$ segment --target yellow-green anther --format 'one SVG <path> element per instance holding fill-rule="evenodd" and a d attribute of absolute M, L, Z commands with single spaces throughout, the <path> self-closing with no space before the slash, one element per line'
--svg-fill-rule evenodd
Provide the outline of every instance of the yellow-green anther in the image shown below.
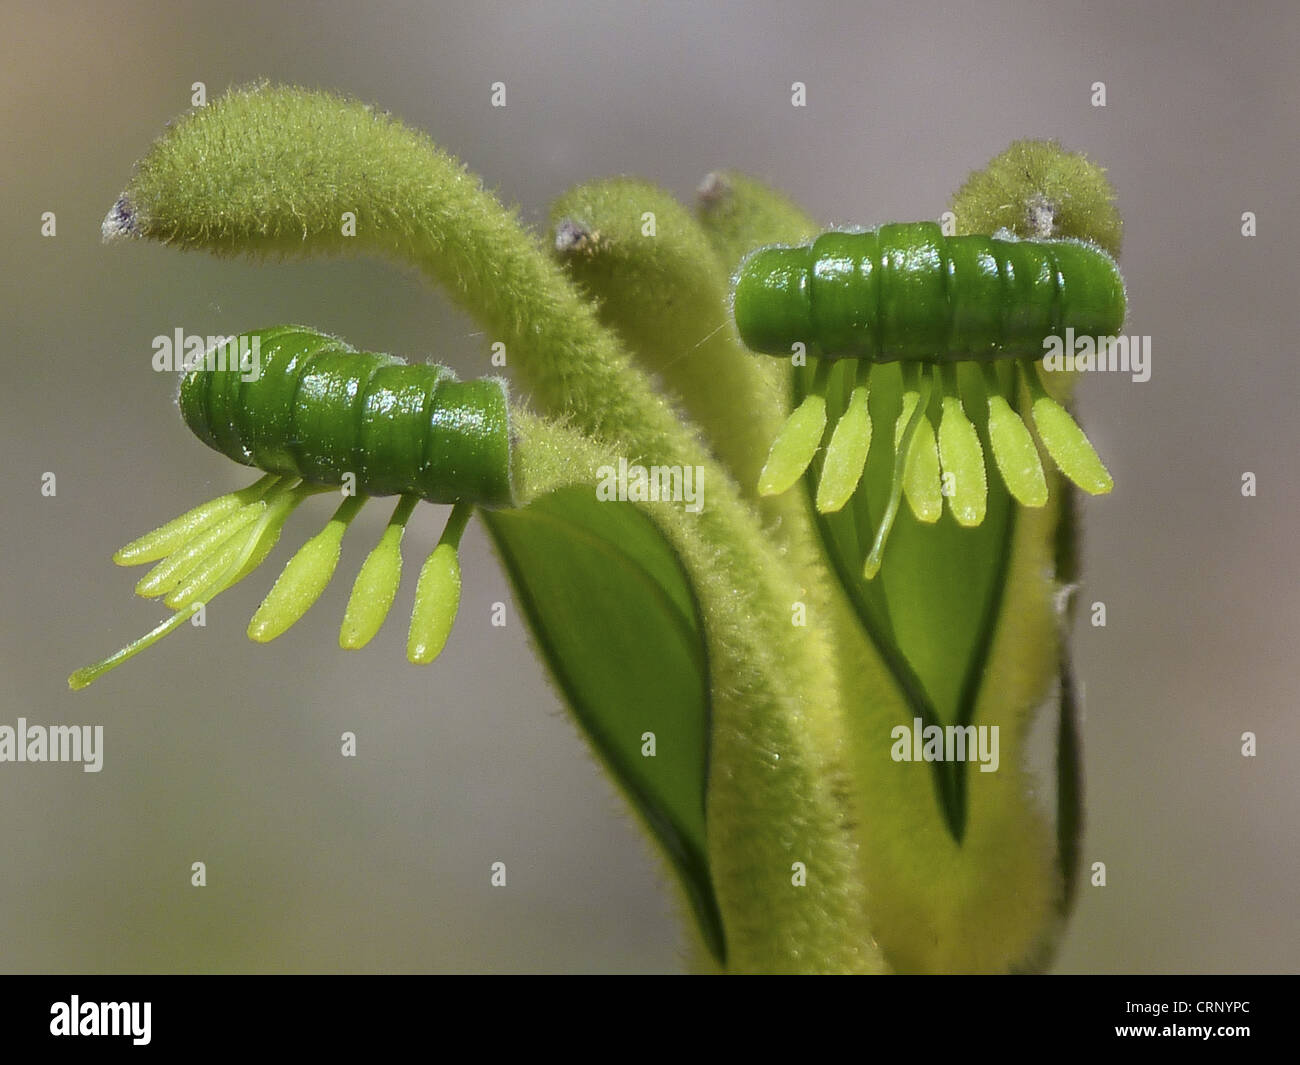
<path fill-rule="evenodd" d="M 472 510 L 468 504 L 457 504 L 454 508 L 439 543 L 422 567 L 418 582 L 408 639 L 407 657 L 414 664 L 429 664 L 440 654 L 453 627 L 460 599 L 461 575 L 457 552 L 459 541 Z"/>
<path fill-rule="evenodd" d="M 249 638 L 258 642 L 268 642 L 280 635 L 298 621 L 320 596 L 332 578 L 338 563 L 343 535 L 365 500 L 365 496 L 350 496 L 340 505 L 324 529 L 306 542 L 288 562 L 250 621 L 247 631 Z"/>
<path fill-rule="evenodd" d="M 772 444 L 757 483 L 757 493 L 762 497 L 778 495 L 788 490 L 807 470 L 824 436 L 827 421 L 825 395 L 833 362 L 820 361 L 816 362 L 812 382 L 803 401 L 787 418 Z"/>
<path fill-rule="evenodd" d="M 860 384 L 853 389 L 845 412 L 836 425 L 827 449 L 816 498 L 816 509 L 822 513 L 837 512 L 850 499 L 860 480 L 868 457 L 872 433 L 872 423 L 869 411 L 869 392 L 867 384 Z"/>
<path fill-rule="evenodd" d="M 944 374 L 945 388 L 941 403 L 941 416 L 938 434 L 939 459 L 948 492 L 947 499 L 950 511 L 959 525 L 970 527 L 981 525 L 985 517 L 987 500 L 987 485 L 983 450 L 976 429 L 965 412 L 956 390 L 955 373 L 949 368 Z"/>
<path fill-rule="evenodd" d="M 138 565 L 163 559 L 241 507 L 257 500 L 279 479 L 279 475 L 268 474 L 244 489 L 217 497 L 198 506 L 120 548 L 113 556 L 114 563 L 124 566 Z"/>
<path fill-rule="evenodd" d="M 263 499 L 243 506 L 219 521 L 197 537 L 170 554 L 149 571 L 135 586 L 135 594 L 150 599 L 165 594 L 176 588 L 199 566 L 225 543 L 255 522 L 265 511 L 268 504 Z"/>
<path fill-rule="evenodd" d="M 914 516 L 920 521 L 926 523 L 936 522 L 942 514 L 943 502 L 939 459 L 934 430 L 927 412 L 929 389 L 925 389 L 926 401 L 919 404 L 920 394 L 915 388 L 910 388 L 904 393 L 902 410 L 895 426 L 895 452 L 907 454 L 903 477 L 903 489 Z M 905 430 L 911 426 L 913 413 L 919 413 L 920 417 L 911 432 L 910 447 L 904 442 Z"/>
<path fill-rule="evenodd" d="M 993 366 L 985 365 L 984 375 L 988 396 L 988 431 L 992 453 L 1004 483 L 1012 497 L 1020 504 L 1027 507 L 1042 507 L 1048 501 L 1048 488 L 1037 447 L 1026 425 L 1001 392 L 1001 386 Z"/>
<path fill-rule="evenodd" d="M 400 547 L 407 521 L 418 499 L 407 495 L 400 500 L 378 544 L 366 558 L 355 580 L 340 629 L 339 642 L 343 649 L 358 649 L 364 646 L 376 635 L 389 613 L 400 581 L 402 562 Z"/>
<path fill-rule="evenodd" d="M 817 395 L 809 395 L 786 420 L 767 454 L 767 461 L 758 477 L 758 495 L 779 495 L 792 486 L 809 466 L 826 430 L 826 399 Z"/>
<path fill-rule="evenodd" d="M 440 654 L 453 627 L 459 603 L 461 583 L 460 570 L 456 549 L 450 545 L 438 544 L 421 569 L 408 638 L 407 657 L 414 664 L 429 664 Z"/>
<path fill-rule="evenodd" d="M 1048 395 L 1034 372 L 1026 371 L 1024 375 L 1029 385 L 1031 397 L 1031 414 L 1040 439 L 1057 466 L 1071 481 L 1090 494 L 1105 494 L 1113 489 L 1113 480 L 1087 437 L 1066 409 L 1057 401 Z"/>
<path fill-rule="evenodd" d="M 1048 500 L 1048 490 L 1039 455 L 1031 435 L 1019 416 L 1002 395 L 991 395 L 988 400 L 990 443 L 998 469 L 1009 492 L 1021 505 L 1028 507 L 1042 507 Z"/>
<path fill-rule="evenodd" d="M 801 477 L 811 462 L 824 434 L 826 422 L 826 408 L 824 396 L 810 393 L 788 418 L 772 445 L 766 462 L 758 481 L 759 496 L 777 495 L 786 491 Z"/>

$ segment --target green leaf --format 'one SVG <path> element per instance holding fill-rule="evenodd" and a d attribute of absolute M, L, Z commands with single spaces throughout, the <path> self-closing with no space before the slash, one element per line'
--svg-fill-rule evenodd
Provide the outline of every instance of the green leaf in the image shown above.
<path fill-rule="evenodd" d="M 998 615 L 1013 514 L 1006 490 L 997 478 L 990 480 L 985 518 L 977 528 L 962 528 L 947 512 L 934 524 L 921 523 L 908 508 L 900 510 L 886 549 L 879 577 L 871 581 L 862 579 L 862 562 L 871 545 L 870 533 L 881 519 L 893 471 L 893 450 L 885 447 L 869 453 L 866 472 L 851 504 L 839 512 L 820 515 L 819 522 L 828 552 L 863 625 L 890 668 L 916 714 L 928 724 L 970 724 Z M 952 834 L 960 840 L 966 819 L 962 766 L 935 761 L 936 788 Z M 872 416 L 880 424 L 894 424 L 904 408 L 902 377 L 894 366 L 881 366 L 873 376 Z M 850 371 L 833 375 L 826 393 L 829 419 L 838 418 L 847 407 L 854 378 Z M 822 471 L 815 462 L 807 480 L 813 491 Z M 981 438 L 988 432 L 977 410 L 973 420 Z M 965 387 L 979 388 L 973 372 Z"/>
<path fill-rule="evenodd" d="M 580 723 L 675 866 L 709 948 L 720 962 L 726 957 L 722 923 L 711 880 L 706 847 L 705 804 L 710 728 L 709 668 L 701 613 L 681 561 L 653 523 L 632 504 L 598 501 L 589 487 L 568 487 L 543 495 L 521 510 L 482 512 L 545 662 Z M 643 757 L 643 734 L 654 732 L 655 756 Z"/>

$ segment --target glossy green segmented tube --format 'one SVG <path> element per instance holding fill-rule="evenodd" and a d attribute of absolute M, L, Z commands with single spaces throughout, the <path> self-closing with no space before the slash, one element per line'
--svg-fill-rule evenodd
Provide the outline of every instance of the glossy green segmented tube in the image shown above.
<path fill-rule="evenodd" d="M 821 514 L 839 511 L 859 489 L 872 443 L 871 374 L 877 363 L 899 362 L 904 374 L 903 402 L 896 416 L 892 482 L 862 571 L 869 580 L 880 570 L 885 545 L 904 495 L 917 521 L 933 524 L 947 508 L 959 526 L 979 526 L 985 517 L 988 486 L 986 447 L 1010 494 L 1023 506 L 1043 506 L 1049 496 L 1036 445 L 1018 410 L 1021 384 L 1029 391 L 1031 419 L 1044 448 L 1067 478 L 1093 495 L 1111 491 L 1111 476 L 1067 410 L 1046 391 L 1037 365 L 1056 339 L 1062 348 L 1078 337 L 1111 338 L 1124 326 L 1126 289 L 1114 260 L 1100 247 L 1077 240 L 1028 240 L 974 235 L 946 237 L 935 222 L 887 224 L 870 231 L 824 233 L 807 245 L 758 248 L 741 266 L 734 281 L 733 316 L 741 340 L 755 352 L 790 357 L 801 350 L 813 362 L 807 392 L 774 441 L 757 484 L 760 496 L 784 492 L 802 479 L 820 450 L 825 454 L 814 503 Z M 828 417 L 825 394 L 829 365 L 840 359 L 860 360 L 844 417 Z M 986 392 L 963 395 L 956 363 L 979 363 Z M 998 360 L 1015 361 L 1010 375 L 998 376 Z M 986 405 L 982 430 L 968 413 Z"/>
<path fill-rule="evenodd" d="M 466 501 L 485 506 L 506 506 L 512 502 L 508 403 L 504 382 L 495 378 L 460 382 L 448 367 L 409 363 L 390 355 L 359 352 L 338 339 L 311 330 L 288 326 L 240 336 L 228 342 L 231 357 L 191 370 L 181 385 L 180 406 L 186 424 L 203 442 L 238 462 L 319 485 L 339 485 L 352 473 L 358 495 L 412 495 L 437 504 Z"/>
<path fill-rule="evenodd" d="M 1072 240 L 1031 241 L 979 236 L 945 236 L 936 222 L 886 224 L 868 232 L 827 232 L 806 246 L 759 248 L 740 268 L 734 292 L 734 317 L 742 341 L 753 351 L 789 357 L 795 344 L 803 343 L 809 355 L 827 359 L 856 358 L 874 362 L 905 361 L 937 362 L 978 361 L 1042 356 L 1045 337 L 1062 336 L 1068 327 L 1078 336 L 1114 336 L 1125 321 L 1126 300 L 1123 280 L 1112 257 L 1094 245 Z"/>

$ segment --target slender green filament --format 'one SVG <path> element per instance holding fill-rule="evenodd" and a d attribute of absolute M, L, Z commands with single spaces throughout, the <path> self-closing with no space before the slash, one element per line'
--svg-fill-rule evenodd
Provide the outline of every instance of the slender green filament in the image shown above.
<path fill-rule="evenodd" d="M 1022 365 L 1022 372 L 1031 396 L 1031 415 L 1038 434 L 1050 456 L 1065 475 L 1079 487 L 1091 494 L 1108 494 L 1113 489 L 1113 480 L 1089 440 L 1067 410 L 1057 401 L 1048 395 L 1036 371 L 1037 363 L 1032 369 Z"/>

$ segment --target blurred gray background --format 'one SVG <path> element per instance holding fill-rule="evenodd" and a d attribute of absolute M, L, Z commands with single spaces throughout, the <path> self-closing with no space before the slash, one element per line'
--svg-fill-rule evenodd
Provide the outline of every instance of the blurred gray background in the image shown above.
<path fill-rule="evenodd" d="M 0 969 L 7 971 L 675 971 L 684 964 L 674 901 L 650 848 L 576 736 L 535 661 L 517 612 L 503 631 L 488 625 L 490 603 L 510 597 L 479 527 L 470 525 L 462 616 L 440 663 L 418 671 L 402 658 L 410 579 L 387 628 L 364 653 L 345 655 L 334 644 L 351 577 L 340 578 L 303 623 L 269 648 L 247 642 L 244 624 L 279 566 L 274 563 L 211 607 L 206 630 L 188 628 L 80 695 L 66 690 L 65 675 L 151 627 L 163 610 L 130 594 L 135 577 L 108 560 L 120 543 L 249 476 L 190 437 L 173 405 L 175 378 L 150 371 L 151 337 L 174 330 L 227 334 L 286 321 L 309 322 L 366 348 L 449 361 L 467 375 L 485 372 L 486 340 L 419 278 L 376 261 L 264 265 L 99 242 L 100 223 L 137 159 L 203 80 L 210 95 L 262 76 L 357 95 L 428 131 L 538 226 L 550 200 L 580 180 L 626 172 L 648 177 L 688 200 L 708 169 L 735 166 L 779 185 L 830 225 L 935 217 L 964 176 L 1019 136 L 1055 137 L 1108 166 L 1126 223 L 1123 264 L 1131 295 L 1130 331 L 1155 338 L 1151 381 L 1098 374 L 1081 386 L 1091 436 L 1116 477 L 1113 496 L 1087 501 L 1084 604 L 1106 602 L 1108 627 L 1076 631 L 1076 666 L 1086 689 L 1087 861 L 1106 861 L 1109 886 L 1083 888 L 1056 967 L 1065 972 L 1294 971 L 1300 966 L 1296 563 L 1297 349 L 1296 239 L 1299 9 L 1286 4 L 1021 2 L 975 5 L 831 3 L 6 4 L 0 19 L 0 179 L 5 331 L 0 431 L 3 530 L 0 722 L 104 724 L 106 768 L 96 776 L 71 765 L 0 765 Z M 376 506 L 347 539 L 340 574 L 353 573 L 387 517 Z M 408 566 L 435 541 L 442 515 L 424 507 L 409 536 Z M 277 560 L 325 519 L 320 504 L 292 521 Z M 489 889 L 488 866 L 507 861 L 509 889 Z M 360 757 L 339 757 L 341 731 L 358 733 Z M 207 862 L 208 888 L 189 887 L 191 861 Z M 793 80 L 807 82 L 809 107 L 789 106 Z M 1242 731 L 1258 733 L 1258 758 L 1240 757 Z M 489 107 L 490 84 L 507 82 L 508 107 Z M 40 214 L 57 212 L 57 238 L 40 237 Z M 1108 107 L 1089 106 L 1092 82 L 1106 82 Z M 1258 214 L 1258 237 L 1239 236 L 1245 210 Z M 57 473 L 57 498 L 39 495 L 42 472 Z M 1258 498 L 1240 496 L 1245 470 L 1258 474 Z"/>

